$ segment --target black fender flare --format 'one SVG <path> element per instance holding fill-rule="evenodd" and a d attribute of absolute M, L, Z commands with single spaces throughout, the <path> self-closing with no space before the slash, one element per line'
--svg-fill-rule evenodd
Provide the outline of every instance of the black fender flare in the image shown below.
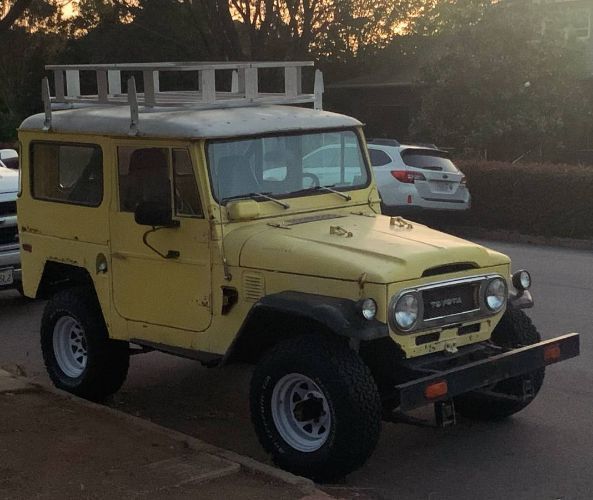
<path fill-rule="evenodd" d="M 282 325 L 281 331 L 265 332 L 266 318 L 285 318 L 298 321 L 302 325 L 317 325 L 327 332 L 349 339 L 360 341 L 368 341 L 390 336 L 387 325 L 375 319 L 367 321 L 361 314 L 359 302 L 347 299 L 293 291 L 284 291 L 263 297 L 253 305 L 234 340 L 224 357 L 223 364 L 239 359 L 249 358 L 253 360 L 278 341 L 289 337 L 299 330 L 299 325 L 288 322 Z M 253 351 L 247 356 L 241 356 L 246 351 Z M 279 323 L 275 323 L 276 330 Z"/>

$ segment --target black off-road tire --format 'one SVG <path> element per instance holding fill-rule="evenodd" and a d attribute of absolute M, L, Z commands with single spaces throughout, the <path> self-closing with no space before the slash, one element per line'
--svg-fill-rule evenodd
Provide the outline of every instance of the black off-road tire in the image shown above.
<path fill-rule="evenodd" d="M 56 293 L 46 305 L 41 324 L 41 347 L 46 368 L 50 378 L 56 387 L 89 400 L 100 401 L 118 391 L 126 379 L 129 365 L 129 346 L 128 342 L 109 339 L 104 319 L 94 291 L 86 287 L 74 287 Z M 59 319 L 67 315 L 76 320 L 83 330 L 86 342 L 87 360 L 86 366 L 80 375 L 76 377 L 69 376 L 61 369 L 56 357 L 53 344 L 54 328 Z"/>
<path fill-rule="evenodd" d="M 533 397 L 523 401 L 504 401 L 478 393 L 468 393 L 455 399 L 455 408 L 457 412 L 465 417 L 476 420 L 500 420 L 510 416 L 522 410 L 532 402 L 542 387 L 545 375 L 545 369 L 543 368 L 528 374 L 503 381 L 495 385 L 492 391 L 517 396 L 521 395 L 523 391 L 523 380 L 530 379 L 533 390 Z M 492 340 L 495 344 L 503 347 L 514 348 L 535 344 L 541 341 L 541 337 L 531 320 L 522 310 L 508 309 L 495 329 L 492 336 Z"/>
<path fill-rule="evenodd" d="M 251 416 L 255 430 L 264 449 L 271 454 L 274 462 L 285 470 L 320 481 L 327 481 L 343 477 L 362 466 L 374 450 L 380 434 L 382 407 L 377 387 L 369 370 L 357 353 L 350 349 L 346 343 L 339 340 L 318 335 L 306 335 L 282 342 L 273 348 L 256 367 L 251 382 L 250 398 Z M 288 444 L 278 431 L 272 415 L 272 394 L 277 383 L 285 376 L 294 373 L 303 375 L 315 382 L 326 398 L 332 420 L 327 441 L 316 451 L 302 452 Z"/>

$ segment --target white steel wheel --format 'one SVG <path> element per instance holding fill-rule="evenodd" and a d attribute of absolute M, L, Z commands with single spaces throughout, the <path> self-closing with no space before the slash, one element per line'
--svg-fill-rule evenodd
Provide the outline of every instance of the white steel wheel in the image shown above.
<path fill-rule="evenodd" d="M 281 437 L 293 448 L 301 452 L 310 453 L 319 450 L 327 440 L 330 435 L 332 420 L 327 398 L 317 384 L 309 378 L 301 374 L 291 373 L 281 378 L 274 387 L 271 400 L 272 417 L 276 428 Z"/>
<path fill-rule="evenodd" d="M 76 378 L 81 376 L 86 368 L 88 359 L 87 350 L 87 342 L 84 330 L 77 320 L 70 316 L 62 316 L 56 322 L 53 331 L 53 349 L 55 358 L 58 365 L 65 375 L 71 378 Z"/>

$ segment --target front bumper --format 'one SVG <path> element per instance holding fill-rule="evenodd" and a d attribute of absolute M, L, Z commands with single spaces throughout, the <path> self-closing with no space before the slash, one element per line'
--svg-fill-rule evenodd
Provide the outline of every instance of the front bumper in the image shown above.
<path fill-rule="evenodd" d="M 0 251 L 0 271 L 12 269 L 13 273 L 13 283 L 6 285 L 0 285 L 0 290 L 16 288 L 22 283 L 22 275 L 20 259 L 19 246 L 12 246 L 7 248 L 3 247 Z"/>
<path fill-rule="evenodd" d="M 460 349 L 458 355 L 448 356 L 442 353 L 432 356 L 427 360 L 414 360 L 406 367 L 410 373 L 414 373 L 419 377 L 395 386 L 395 396 L 399 404 L 398 409 L 403 412 L 433 403 L 446 400 L 487 386 L 543 368 L 548 365 L 577 356 L 580 350 L 579 333 L 569 334 L 528 346 L 510 350 L 505 350 L 490 343 L 479 344 Z M 435 396 L 435 391 L 440 394 Z"/>

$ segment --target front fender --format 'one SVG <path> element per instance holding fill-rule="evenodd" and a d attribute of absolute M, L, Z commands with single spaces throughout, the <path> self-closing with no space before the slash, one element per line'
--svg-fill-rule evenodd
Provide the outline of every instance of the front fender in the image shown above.
<path fill-rule="evenodd" d="M 263 297 L 251 309 L 234 341 L 225 355 L 223 363 L 238 359 L 252 361 L 277 342 L 300 334 L 311 333 L 311 329 L 317 328 L 323 332 L 361 341 L 367 341 L 390 336 L 388 326 L 375 319 L 369 321 L 363 318 L 356 301 L 333 297 L 290 291 L 285 291 Z"/>

